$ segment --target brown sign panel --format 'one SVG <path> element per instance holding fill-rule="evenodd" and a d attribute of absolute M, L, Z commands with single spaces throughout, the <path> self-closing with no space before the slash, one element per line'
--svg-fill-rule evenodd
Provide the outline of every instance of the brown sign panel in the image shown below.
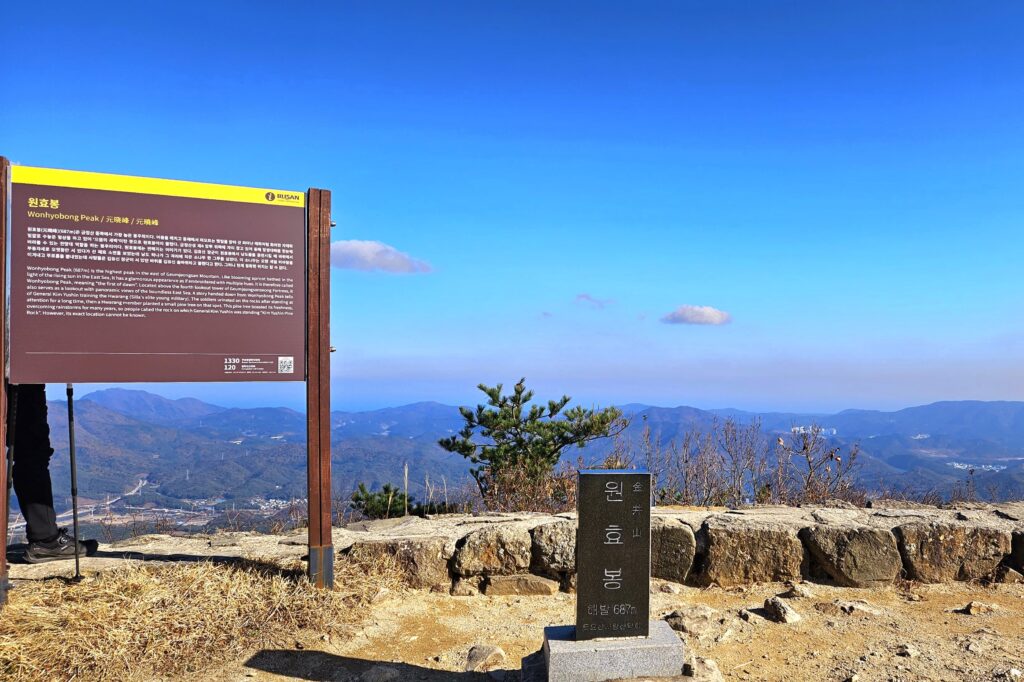
<path fill-rule="evenodd" d="M 10 381 L 14 383 L 293 381 L 305 379 L 306 252 L 305 193 L 14 166 L 12 170 L 10 245 Z"/>

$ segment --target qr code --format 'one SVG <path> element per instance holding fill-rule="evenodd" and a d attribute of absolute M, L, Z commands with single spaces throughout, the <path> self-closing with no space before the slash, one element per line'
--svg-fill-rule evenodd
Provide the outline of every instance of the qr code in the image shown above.
<path fill-rule="evenodd" d="M 294 356 L 287 356 L 285 357 L 278 357 L 278 373 L 294 373 Z"/>

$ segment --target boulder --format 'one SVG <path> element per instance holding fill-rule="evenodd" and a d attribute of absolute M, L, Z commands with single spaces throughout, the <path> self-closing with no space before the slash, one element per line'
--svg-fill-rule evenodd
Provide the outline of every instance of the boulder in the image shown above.
<path fill-rule="evenodd" d="M 893 533 L 885 529 L 856 525 L 815 525 L 800 531 L 800 535 L 807 547 L 812 558 L 823 571 L 839 585 L 850 587 L 869 587 L 890 584 L 899 576 L 903 567 L 900 553 Z"/>
<path fill-rule="evenodd" d="M 526 595 L 535 596 L 548 596 L 556 594 L 559 590 L 559 582 L 539 576 L 530 574 L 508 576 L 498 575 L 488 577 L 485 582 L 483 590 L 485 595 L 492 596 Z"/>
<path fill-rule="evenodd" d="M 917 522 L 895 527 L 894 532 L 902 558 L 910 578 L 930 583 L 978 579 L 990 576 L 1000 563 L 1011 551 L 1011 532 L 1002 529 L 986 526 L 938 522 L 928 523 Z"/>
<path fill-rule="evenodd" d="M 651 523 L 651 576 L 680 583 L 685 581 L 693 565 L 696 548 L 696 540 L 692 529 L 680 519 L 669 517 L 653 517 Z"/>
<path fill-rule="evenodd" d="M 504 662 L 506 657 L 505 653 L 500 647 L 493 645 L 483 645 L 479 644 L 471 647 L 467 655 L 467 660 L 464 668 L 466 672 L 479 672 L 486 671 Z"/>
<path fill-rule="evenodd" d="M 690 678 L 690 682 L 724 682 L 725 678 L 721 672 L 719 667 L 715 661 L 707 658 L 695 657 L 692 662 L 684 665 L 684 677 Z"/>
<path fill-rule="evenodd" d="M 535 573 L 561 579 L 566 575 L 575 572 L 575 561 L 577 525 L 575 521 L 566 519 L 534 527 L 531 533 L 532 546 L 531 551 L 530 570 Z"/>
<path fill-rule="evenodd" d="M 446 540 L 441 537 L 407 537 L 355 542 L 348 550 L 350 556 L 372 559 L 387 555 L 395 558 L 402 569 L 410 586 L 417 588 L 429 588 L 437 586 L 447 586 L 451 583 L 448 568 L 449 555 L 446 550 Z"/>
<path fill-rule="evenodd" d="M 706 553 L 702 572 L 698 579 L 701 584 L 717 584 L 724 587 L 761 582 L 800 581 L 806 566 L 805 549 L 798 536 L 799 525 L 791 521 L 730 514 L 722 514 L 708 518 L 701 530 L 706 542 Z"/>
<path fill-rule="evenodd" d="M 689 635 L 701 643 L 709 643 L 714 641 L 727 626 L 726 620 L 720 612 L 710 607 L 703 605 L 687 605 L 670 613 L 663 618 L 673 630 Z"/>
<path fill-rule="evenodd" d="M 996 578 L 998 582 L 1008 584 L 1019 584 L 1024 583 L 1024 575 L 1008 566 L 1001 566 L 996 573 Z"/>
<path fill-rule="evenodd" d="M 457 544 L 453 564 L 454 573 L 462 576 L 477 575 L 509 575 L 527 572 L 530 566 L 532 541 L 529 529 L 520 525 L 495 525 L 476 530 L 469 534 Z"/>
<path fill-rule="evenodd" d="M 954 609 L 955 612 L 967 615 L 978 615 L 992 612 L 994 610 L 992 606 L 982 602 L 976 601 L 971 601 L 960 609 Z"/>
<path fill-rule="evenodd" d="M 771 621 L 782 623 L 792 623 L 799 622 L 802 618 L 786 601 L 776 596 L 765 599 L 764 606 L 764 610 Z"/>

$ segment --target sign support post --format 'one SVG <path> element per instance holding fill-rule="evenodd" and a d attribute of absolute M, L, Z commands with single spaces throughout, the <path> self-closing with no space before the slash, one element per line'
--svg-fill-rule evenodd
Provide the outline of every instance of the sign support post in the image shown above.
<path fill-rule="evenodd" d="M 330 391 L 330 253 L 331 191 L 310 188 L 307 195 L 307 349 L 306 371 L 307 405 L 307 443 L 309 578 L 317 587 L 332 588 L 334 580 L 334 561 L 332 531 L 331 490 Z"/>
<path fill-rule="evenodd" d="M 3 510 L 0 514 L 0 535 L 3 545 L 0 555 L 0 606 L 4 605 L 7 599 L 8 581 L 7 551 L 9 496 L 6 429 L 7 411 L 7 384 L 4 380 L 0 385 L 0 506 Z M 0 313 L 0 362 L 5 362 L 7 353 L 7 308 L 6 273 L 8 214 L 9 161 L 0 155 L 0 275 Z"/>

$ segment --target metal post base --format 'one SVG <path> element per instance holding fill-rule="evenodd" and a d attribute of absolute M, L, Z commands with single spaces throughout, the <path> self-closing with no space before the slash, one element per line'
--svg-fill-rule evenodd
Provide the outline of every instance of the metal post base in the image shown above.
<path fill-rule="evenodd" d="M 332 589 L 334 585 L 334 552 L 332 544 L 326 546 L 309 548 L 309 578 L 312 583 L 318 587 Z"/>

